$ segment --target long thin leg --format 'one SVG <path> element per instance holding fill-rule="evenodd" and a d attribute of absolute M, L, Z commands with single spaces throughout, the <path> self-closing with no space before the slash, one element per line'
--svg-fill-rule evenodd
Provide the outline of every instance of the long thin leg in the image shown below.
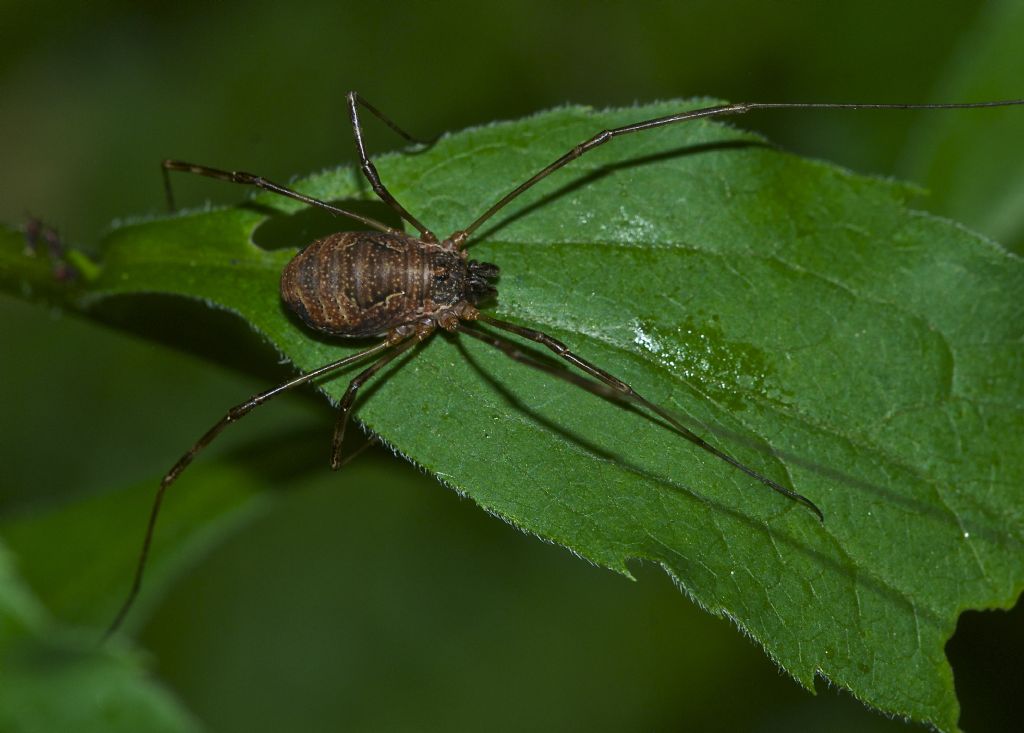
<path fill-rule="evenodd" d="M 415 145 L 429 146 L 436 142 L 436 137 L 430 140 L 417 138 L 400 128 L 397 124 L 355 91 L 351 91 L 346 95 L 350 103 L 354 99 L 363 107 L 370 112 L 397 134 L 407 141 Z"/>
<path fill-rule="evenodd" d="M 454 234 L 451 239 L 460 248 L 465 246 L 467 240 L 481 225 L 513 200 L 544 178 L 585 154 L 617 137 L 650 129 L 701 118 L 742 114 L 753 110 L 784 109 L 904 110 L 945 109 L 962 109 L 1013 106 L 1024 104 L 1024 99 L 970 103 L 927 104 L 826 103 L 738 103 L 709 107 L 641 121 L 617 128 L 607 129 L 580 143 L 513 189 L 494 204 L 466 228 Z"/>
<path fill-rule="evenodd" d="M 424 241 L 436 242 L 436 236 L 398 202 L 382 183 L 376 168 L 367 155 L 362 136 L 362 131 L 358 113 L 358 106 L 361 105 L 401 136 L 408 141 L 415 143 L 423 142 L 412 137 L 374 107 L 367 102 L 355 91 L 350 91 L 347 96 L 352 126 L 357 150 L 360 160 L 360 169 L 370 184 L 374 192 L 402 218 L 419 231 L 421 237 Z"/>
<path fill-rule="evenodd" d="M 457 330 L 503 351 L 506 355 L 515 360 L 564 380 L 600 396 L 609 398 L 620 402 L 624 400 L 628 401 L 628 397 L 619 390 L 612 388 L 605 383 L 590 379 L 562 367 L 547 363 L 520 349 L 514 342 L 468 325 L 464 322 L 459 322 Z"/>
<path fill-rule="evenodd" d="M 493 326 L 516 334 L 545 346 L 559 356 L 598 380 L 608 387 L 607 395 L 632 402 L 652 412 L 667 422 L 687 440 L 757 480 L 777 492 L 804 505 L 813 511 L 823 523 L 824 517 L 822 511 L 808 498 L 768 478 L 712 445 L 682 424 L 672 413 L 638 394 L 631 386 L 573 353 L 560 341 L 539 331 L 489 317 L 481 314 L 478 319 Z M 567 375 L 562 375 L 527 357 L 512 345 L 492 336 L 460 324 L 459 330 L 499 348 L 512 358 L 561 377 L 593 391 L 597 384 L 589 386 Z"/>
<path fill-rule="evenodd" d="M 352 451 L 341 460 L 338 466 L 338 469 L 342 468 L 356 459 L 367 450 L 380 443 L 380 441 L 377 435 L 372 435 L 366 439 L 360 447 Z"/>
<path fill-rule="evenodd" d="M 324 209 L 334 214 L 348 217 L 380 231 L 393 234 L 402 234 L 399 231 L 376 220 L 308 196 L 254 174 L 241 171 L 230 171 L 174 160 L 163 160 L 162 170 L 168 206 L 171 211 L 175 210 L 169 172 L 174 171 L 186 172 L 245 185 L 250 185 L 297 200 L 306 204 Z"/>
<path fill-rule="evenodd" d="M 331 462 L 332 469 L 337 470 L 343 465 L 341 458 L 341 449 L 352 406 L 355 400 L 358 390 L 376 373 L 392 360 L 420 342 L 419 338 L 411 338 L 383 356 L 362 372 L 352 379 L 339 405 L 339 410 L 332 441 Z"/>
<path fill-rule="evenodd" d="M 174 465 L 161 481 L 154 500 L 131 589 L 116 617 L 104 635 L 104 639 L 110 636 L 121 624 L 132 605 L 140 589 L 155 527 L 165 493 L 168 488 L 193 460 L 198 453 L 215 439 L 225 427 L 236 422 L 254 409 L 277 395 L 389 348 L 398 342 L 394 338 L 389 338 L 379 344 L 301 375 L 285 383 L 259 394 L 232 408 L 197 441 Z"/>

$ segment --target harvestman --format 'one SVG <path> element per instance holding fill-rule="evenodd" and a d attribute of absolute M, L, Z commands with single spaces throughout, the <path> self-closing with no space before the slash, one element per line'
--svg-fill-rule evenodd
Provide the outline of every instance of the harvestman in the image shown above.
<path fill-rule="evenodd" d="M 172 202 L 169 171 L 180 171 L 257 187 L 357 221 L 376 231 L 338 232 L 311 243 L 289 262 L 281 276 L 281 298 L 309 327 L 339 338 L 385 337 L 379 344 L 306 373 L 233 407 L 179 459 L 161 481 L 151 512 L 132 586 L 107 635 L 118 629 L 139 591 L 159 511 L 165 492 L 198 453 L 225 428 L 275 396 L 373 356 L 379 357 L 352 380 L 341 400 L 332 442 L 331 468 L 340 468 L 342 441 L 357 391 L 389 362 L 431 336 L 438 329 L 473 337 L 498 349 L 511 358 L 599 394 L 635 404 L 666 421 L 687 440 L 790 499 L 805 505 L 822 521 L 823 513 L 810 499 L 766 477 L 701 438 L 678 421 L 671 413 L 641 396 L 626 383 L 569 350 L 566 345 L 544 333 L 488 316 L 477 309 L 478 304 L 497 295 L 498 266 L 468 259 L 466 249 L 479 227 L 532 186 L 591 150 L 619 136 L 696 119 L 740 114 L 763 109 L 959 109 L 1023 105 L 1024 99 L 975 103 L 931 104 L 738 103 L 709 107 L 647 120 L 601 132 L 580 143 L 504 195 L 466 227 L 440 240 L 387 191 L 365 149 L 359 117 L 360 105 L 410 143 L 420 143 L 356 93 L 346 96 L 361 170 L 377 196 L 420 234 L 416 238 L 368 217 L 313 198 L 250 173 L 224 170 L 172 160 L 162 162 L 168 201 Z M 476 321 L 540 344 L 580 370 L 585 376 L 553 367 L 528 355 L 510 342 L 474 325 Z"/>

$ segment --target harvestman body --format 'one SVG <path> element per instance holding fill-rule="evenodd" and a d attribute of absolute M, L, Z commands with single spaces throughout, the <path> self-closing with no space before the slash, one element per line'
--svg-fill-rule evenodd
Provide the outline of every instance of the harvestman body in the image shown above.
<path fill-rule="evenodd" d="M 483 223 L 540 180 L 615 137 L 695 119 L 738 114 L 761 109 L 956 109 L 1023 105 L 1024 99 L 964 104 L 921 104 L 737 103 L 687 111 L 603 131 L 576 146 L 506 194 L 470 224 L 441 241 L 402 206 L 384 186 L 364 147 L 358 107 L 365 108 L 407 141 L 419 143 L 357 94 L 351 91 L 347 98 L 361 169 L 377 196 L 420 234 L 416 238 L 373 219 L 312 198 L 250 173 L 228 171 L 171 160 L 162 162 L 168 201 L 172 200 L 168 171 L 182 171 L 261 188 L 363 223 L 376 231 L 335 233 L 311 243 L 290 261 L 281 275 L 281 297 L 307 326 L 339 338 L 381 337 L 379 344 L 304 374 L 233 407 L 184 454 L 162 480 L 155 498 L 131 591 L 106 635 L 118 629 L 139 591 L 156 522 L 164 494 L 195 456 L 225 428 L 274 396 L 373 356 L 379 357 L 352 379 L 339 405 L 339 412 L 332 442 L 331 467 L 341 466 L 341 445 L 354 400 L 360 387 L 392 360 L 432 335 L 438 328 L 479 339 L 516 360 L 604 396 L 636 404 L 668 422 L 681 436 L 779 493 L 808 507 L 823 521 L 823 513 L 811 500 L 759 473 L 694 434 L 665 409 L 643 398 L 624 382 L 570 351 L 563 343 L 544 333 L 484 315 L 476 306 L 497 294 L 494 284 L 499 272 L 496 265 L 469 260 L 465 251 L 471 236 Z M 590 377 L 554 368 L 518 349 L 514 343 L 474 325 L 478 321 L 542 345 Z"/>

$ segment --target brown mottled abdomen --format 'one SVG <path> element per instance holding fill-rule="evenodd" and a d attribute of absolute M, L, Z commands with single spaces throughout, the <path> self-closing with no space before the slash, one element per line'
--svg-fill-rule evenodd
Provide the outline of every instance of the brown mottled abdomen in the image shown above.
<path fill-rule="evenodd" d="M 286 266 L 281 276 L 281 295 L 286 304 L 310 327 L 338 336 L 357 337 L 384 335 L 393 327 L 427 318 L 462 299 L 466 274 L 465 259 L 459 254 L 408 236 L 374 232 L 342 232 L 317 240 L 298 253 Z"/>

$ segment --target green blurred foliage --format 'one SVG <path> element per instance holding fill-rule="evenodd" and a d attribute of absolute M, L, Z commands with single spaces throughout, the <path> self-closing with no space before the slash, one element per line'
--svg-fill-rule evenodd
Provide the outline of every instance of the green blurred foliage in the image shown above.
<path fill-rule="evenodd" d="M 569 101 L 600 106 L 705 94 L 726 99 L 928 101 L 938 98 L 982 13 L 998 13 L 1001 4 L 722 2 L 632 3 L 308 3 L 301 8 L 273 3 L 7 2 L 2 8 L 0 56 L 0 220 L 17 223 L 31 211 L 86 247 L 112 219 L 163 207 L 157 161 L 170 156 L 286 178 L 353 159 L 342 93 L 353 87 L 420 136 L 525 114 Z M 654 569 L 640 568 L 634 585 L 515 532 L 380 451 L 336 477 L 326 470 L 331 411 L 299 395 L 265 411 L 211 452 L 210 463 L 252 460 L 239 449 L 262 440 L 309 461 L 273 482 L 280 501 L 191 569 L 139 632 L 155 673 L 210 730 L 549 728 L 685 728 L 880 730 L 900 728 L 827 689 L 817 698 L 804 694 L 729 625 L 700 614 Z M 266 349 L 254 344 L 229 372 L 165 347 L 2 299 L 0 510 L 6 519 L 30 516 L 54 502 L 131 487 L 142 493 L 221 411 L 284 374 Z M 968 730 L 1006 730 L 1018 723 L 1022 632 L 1019 609 L 996 627 L 968 613 L 950 647 Z M 922 117 L 783 113 L 742 120 L 792 151 L 828 158 L 863 172 L 890 174 Z M 182 342 L 212 341 L 238 327 L 223 319 L 181 318 Z M 183 200 L 237 201 L 243 193 L 217 182 L 186 181 L 178 189 Z M 89 549 L 55 536 L 46 551 L 88 565 Z M 142 533 L 144 510 L 125 521 L 126 544 Z M 396 145 L 386 130 L 368 133 L 375 151 Z M 995 96 L 1021 96 L 1020 88 L 999 88 Z M 45 600 L 53 589 L 31 588 Z"/>

